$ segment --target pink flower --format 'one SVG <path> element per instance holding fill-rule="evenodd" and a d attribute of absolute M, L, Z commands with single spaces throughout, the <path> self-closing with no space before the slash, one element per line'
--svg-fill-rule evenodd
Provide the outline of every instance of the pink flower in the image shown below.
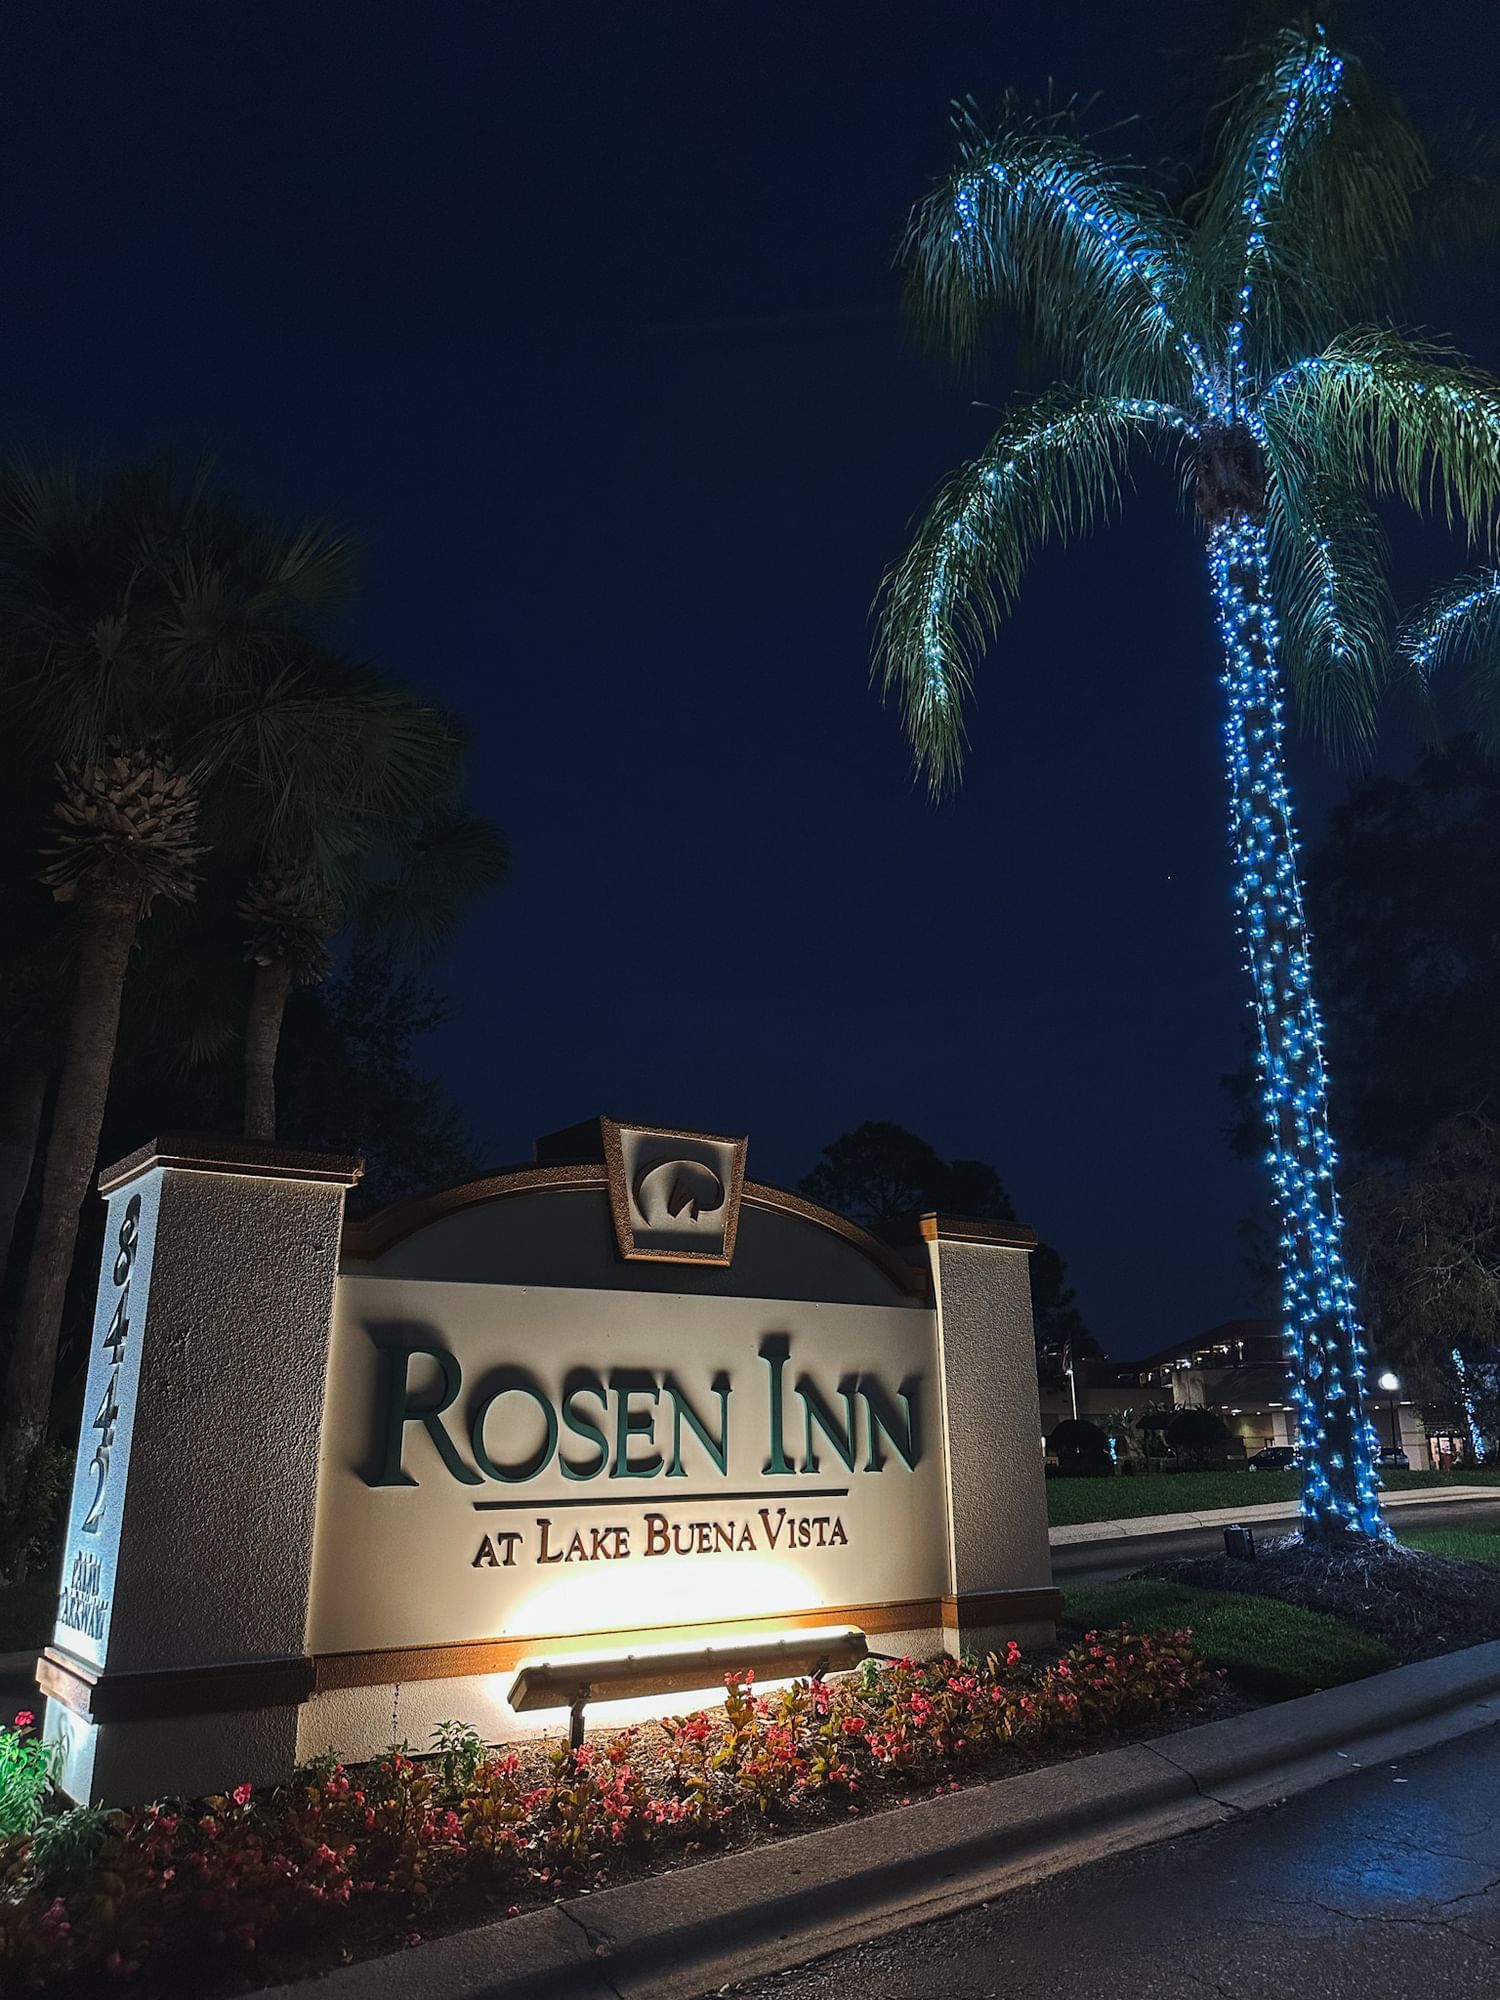
<path fill-rule="evenodd" d="M 252 1796 L 252 1787 L 250 1783 L 246 1782 L 236 1787 L 231 1795 L 238 1806 L 244 1807 L 248 1805 Z"/>
<path fill-rule="evenodd" d="M 13 1725 L 18 1729 L 24 1729 L 32 1726 L 36 1720 L 33 1711 L 23 1710 L 16 1714 Z"/>

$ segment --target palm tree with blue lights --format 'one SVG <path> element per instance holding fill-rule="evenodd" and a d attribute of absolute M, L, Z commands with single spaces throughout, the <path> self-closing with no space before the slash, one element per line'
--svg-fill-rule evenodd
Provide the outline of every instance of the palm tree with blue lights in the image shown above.
<path fill-rule="evenodd" d="M 994 131 L 961 118 L 958 164 L 914 213 L 902 252 L 917 310 L 961 356 L 991 320 L 1010 318 L 1067 384 L 1009 407 L 994 438 L 945 483 L 884 586 L 877 666 L 935 791 L 958 779 L 972 678 L 1040 545 L 1081 534 L 1116 509 L 1133 447 L 1173 455 L 1202 522 L 1223 657 L 1234 896 L 1258 1025 L 1259 1083 L 1280 1232 L 1284 1324 L 1304 1469 L 1301 1528 L 1309 1541 L 1385 1536 L 1363 1385 L 1364 1350 L 1345 1264 L 1322 1048 L 1284 765 L 1284 677 L 1310 727 L 1344 746 L 1366 743 L 1396 655 L 1376 499 L 1384 495 L 1488 529 L 1500 491 L 1500 385 L 1445 349 L 1369 321 L 1437 180 L 1418 135 L 1365 71 L 1311 24 L 1281 32 L 1227 109 L 1211 171 L 1193 201 L 1175 204 L 1080 144 L 1068 122 L 1007 104 Z"/>

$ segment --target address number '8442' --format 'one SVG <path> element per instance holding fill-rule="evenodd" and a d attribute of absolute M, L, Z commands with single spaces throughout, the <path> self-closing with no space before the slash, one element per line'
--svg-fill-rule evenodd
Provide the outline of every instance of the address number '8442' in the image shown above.
<path fill-rule="evenodd" d="M 84 1532 L 97 1532 L 104 1516 L 109 1468 L 118 1414 L 117 1390 L 121 1363 L 128 1337 L 130 1282 L 138 1246 L 141 1197 L 137 1192 L 128 1203 L 119 1229 L 112 1277 L 118 1296 L 101 1344 L 112 1360 L 102 1400 L 90 1426 L 99 1436 L 90 1464 L 95 1483 L 89 1509 L 81 1525 Z"/>

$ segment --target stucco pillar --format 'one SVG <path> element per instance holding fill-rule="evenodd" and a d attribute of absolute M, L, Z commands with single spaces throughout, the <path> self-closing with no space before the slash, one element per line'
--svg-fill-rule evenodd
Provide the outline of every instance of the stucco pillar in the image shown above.
<path fill-rule="evenodd" d="M 321 1415 L 345 1192 L 361 1172 L 359 1160 L 243 1142 L 171 1137 L 155 1140 L 100 1176 L 108 1214 L 54 1642 L 38 1662 L 37 1683 L 48 1696 L 47 1733 L 59 1746 L 58 1785 L 76 1801 L 109 1803 L 216 1790 L 283 1775 L 295 1763 L 297 1714 L 313 1680 L 305 1649 Z"/>
<path fill-rule="evenodd" d="M 952 1652 L 983 1654 L 1013 1638 L 1024 1644 L 1051 1641 L 1062 1601 L 1052 1584 L 1029 1273 L 1035 1233 L 1018 1225 L 925 1215 L 919 1221 L 932 1272 L 937 1318 L 941 1413 L 948 1471 L 947 1527 L 950 1583 L 943 1614 L 944 1643 Z"/>

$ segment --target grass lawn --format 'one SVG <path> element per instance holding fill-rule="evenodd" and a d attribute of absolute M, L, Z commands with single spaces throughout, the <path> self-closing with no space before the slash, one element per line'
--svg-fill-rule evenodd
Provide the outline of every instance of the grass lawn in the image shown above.
<path fill-rule="evenodd" d="M 1161 1473 L 1123 1477 L 1048 1479 L 1047 1484 L 1049 1523 L 1058 1526 L 1178 1512 L 1195 1512 L 1281 1501 L 1296 1502 L 1302 1477 L 1296 1472 L 1255 1472 L 1238 1468 L 1224 1471 Z M 1430 1471 L 1386 1474 L 1382 1482 L 1384 1491 L 1500 1484 L 1500 1469 L 1481 1469 L 1445 1474 Z"/>
<path fill-rule="evenodd" d="M 1364 1677 L 1397 1664 L 1391 1648 L 1330 1616 L 1269 1599 L 1194 1588 L 1164 1581 L 1130 1579 L 1065 1589 L 1067 1624 L 1104 1628 L 1124 1622 L 1136 1629 L 1189 1628 L 1202 1657 L 1245 1689 L 1279 1699 L 1299 1695 Z"/>
<path fill-rule="evenodd" d="M 1437 1529 L 1414 1529 L 1400 1534 L 1399 1539 L 1407 1545 L 1436 1554 L 1500 1568 L 1500 1521 L 1492 1525 L 1472 1525 L 1459 1528 Z"/>

